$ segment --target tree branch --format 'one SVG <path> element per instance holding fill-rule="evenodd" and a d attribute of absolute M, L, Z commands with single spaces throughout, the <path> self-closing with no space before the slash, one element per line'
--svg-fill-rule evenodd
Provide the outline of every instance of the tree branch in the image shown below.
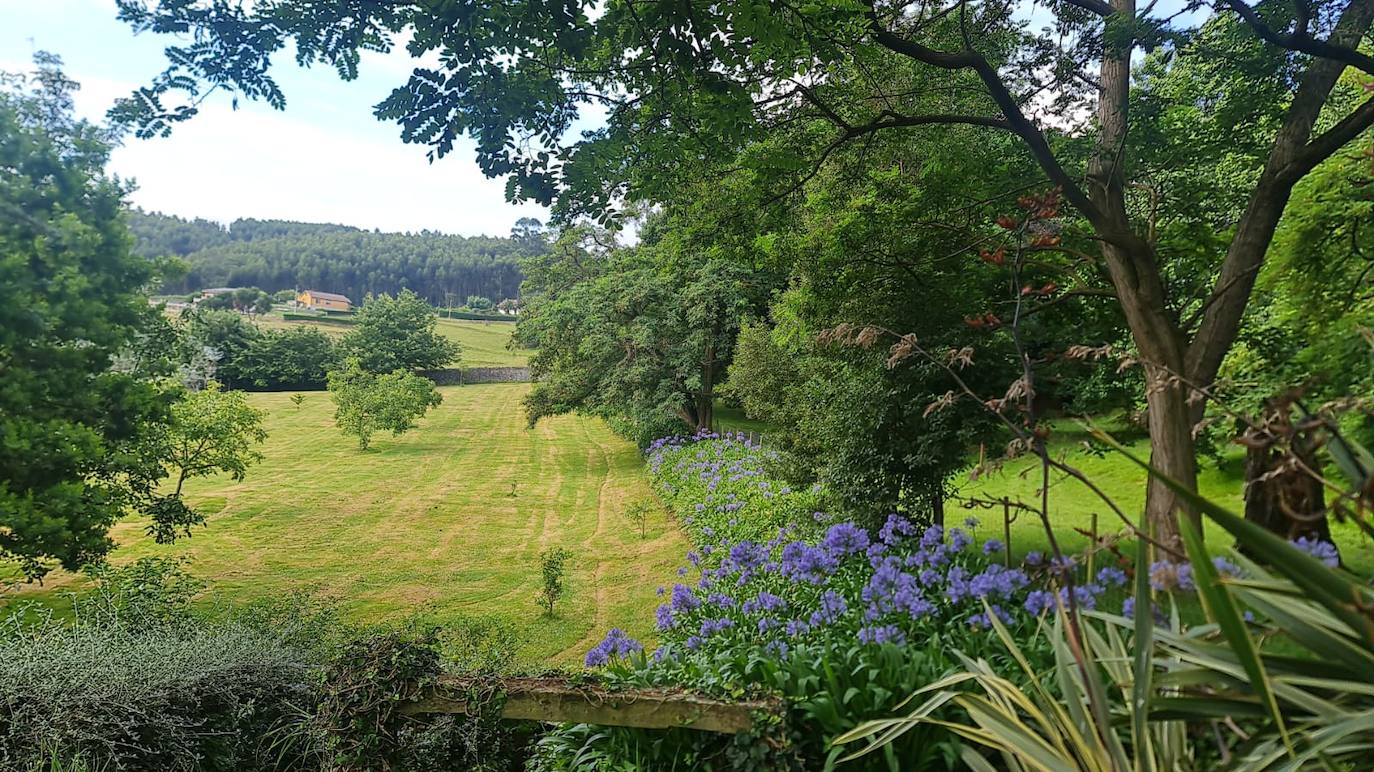
<path fill-rule="evenodd" d="M 1374 57 L 1364 54 L 1353 48 L 1312 37 L 1308 30 L 1307 15 L 1304 4 L 1298 1 L 1299 19 L 1297 30 L 1292 33 L 1279 32 L 1268 26 L 1260 17 L 1254 9 L 1240 0 L 1225 0 L 1225 6 L 1232 10 L 1265 41 L 1284 49 L 1317 57 L 1338 61 L 1374 75 Z"/>

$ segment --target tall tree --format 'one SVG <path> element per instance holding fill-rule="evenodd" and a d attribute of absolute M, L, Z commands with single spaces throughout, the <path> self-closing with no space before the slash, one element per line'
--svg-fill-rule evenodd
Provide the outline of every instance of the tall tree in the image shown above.
<path fill-rule="evenodd" d="M 441 368 L 453 363 L 462 351 L 458 344 L 436 333 L 437 317 L 434 308 L 413 292 L 404 290 L 395 297 L 384 294 L 367 298 L 356 316 L 356 325 L 340 342 L 344 355 L 357 358 L 365 370 L 376 373 L 384 373 L 399 369 L 407 370 Z"/>
<path fill-rule="evenodd" d="M 170 48 L 172 66 L 115 110 L 146 135 L 164 133 L 196 108 L 163 106 L 164 94 L 210 83 L 282 106 L 285 98 L 268 73 L 273 55 L 292 40 L 298 61 L 328 61 L 346 77 L 355 76 L 359 48 L 384 49 L 404 30 L 412 56 L 439 53 L 443 68 L 421 67 L 377 109 L 379 116 L 400 122 L 404 137 L 445 155 L 463 133 L 476 138 L 480 165 L 491 175 L 509 175 L 509 195 L 553 203 L 561 217 L 587 211 L 606 217 L 607 205 L 626 194 L 666 198 L 683 180 L 702 173 L 701 161 L 731 157 L 759 133 L 809 119 L 827 126 L 819 141 L 761 162 L 803 181 L 835 148 L 881 134 L 960 124 L 1013 135 L 1087 225 L 1093 259 L 1101 261 L 1145 367 L 1153 464 L 1191 488 L 1197 483 L 1192 428 L 1202 409 L 1189 387 L 1210 385 L 1236 336 L 1256 278 L 1295 183 L 1374 123 L 1374 98 L 1343 99 L 1336 84 L 1346 67 L 1374 75 L 1374 58 L 1360 51 L 1374 17 L 1372 0 L 1295 0 L 1290 4 L 1219 0 L 1191 5 L 1214 13 L 1199 26 L 1154 2 L 1138 8 L 1135 0 L 1060 0 L 1036 11 L 1048 24 L 1033 32 L 1015 3 L 964 0 L 952 5 L 925 0 L 789 3 L 537 2 L 510 0 L 483 5 L 406 3 L 328 5 L 292 0 L 237 5 L 120 0 L 121 17 L 139 29 L 196 32 L 196 44 Z M 1259 127 L 1265 152 L 1245 174 L 1244 208 L 1219 226 L 1230 235 L 1209 257 L 1214 279 L 1188 319 L 1166 281 L 1171 256 L 1152 228 L 1158 211 L 1180 203 L 1137 187 L 1148 170 L 1136 164 L 1137 125 L 1131 109 L 1137 51 L 1161 47 L 1181 59 L 1227 63 L 1235 52 L 1202 39 L 1212 24 L 1232 24 L 1273 53 L 1283 88 L 1252 90 L 1277 119 Z M 1152 478 L 1146 506 L 1163 539 L 1175 538 L 1181 499 Z M 581 107 L 592 102 L 606 113 L 605 128 L 565 141 Z M 893 91 L 870 75 L 904 72 L 909 87 Z"/>
<path fill-rule="evenodd" d="M 162 475 L 160 458 L 142 451 L 167 421 L 174 396 L 161 390 L 145 371 L 149 359 L 135 355 L 131 366 L 114 368 L 116 356 L 134 350 L 157 311 L 149 306 L 143 289 L 159 274 L 155 263 L 132 255 L 121 211 L 126 184 L 104 174 L 110 146 L 106 132 L 73 116 L 72 94 L 78 86 L 63 76 L 57 58 L 39 54 L 34 75 L 0 75 L 0 557 L 17 560 L 29 577 L 41 577 L 56 561 L 73 570 L 98 559 L 114 547 L 107 530 L 131 505 L 145 504 Z"/>

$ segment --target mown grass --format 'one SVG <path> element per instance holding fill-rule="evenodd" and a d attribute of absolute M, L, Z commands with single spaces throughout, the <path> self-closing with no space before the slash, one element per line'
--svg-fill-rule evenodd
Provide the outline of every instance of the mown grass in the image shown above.
<path fill-rule="evenodd" d="M 651 639 L 656 586 L 670 576 L 688 548 L 686 540 L 661 507 L 653 508 L 644 540 L 625 514 L 631 502 L 652 496 L 639 452 L 597 420 L 573 416 L 546 419 L 527 429 L 520 406 L 527 384 L 493 384 L 443 388 L 444 402 L 406 436 L 375 436 L 373 449 L 363 453 L 334 427 L 328 394 L 308 393 L 298 409 L 285 393 L 251 394 L 252 403 L 267 411 L 265 459 L 239 483 L 219 476 L 188 483 L 188 501 L 209 515 L 209 525 L 171 546 L 156 545 L 143 535 L 143 522 L 134 518 L 116 525 L 115 564 L 150 555 L 187 556 L 191 573 L 212 581 L 213 592 L 243 599 L 311 587 L 341 600 L 346 614 L 359 621 L 393 620 L 420 611 L 439 622 L 468 614 L 505 617 L 521 629 L 524 661 L 573 664 L 614 625 L 645 641 Z M 558 545 L 574 551 L 568 593 L 553 619 L 541 616 L 535 602 L 540 551 Z M 45 587 L 21 589 L 17 597 L 41 597 L 61 606 L 63 593 L 82 590 L 81 577 L 55 575 Z"/>
<path fill-rule="evenodd" d="M 1144 508 L 1146 473 L 1128 459 L 1093 442 L 1085 430 L 1072 421 L 1057 422 L 1051 441 L 1051 453 L 1078 469 L 1111 497 L 1123 512 L 1135 519 Z M 1124 524 L 1100 498 L 1079 481 L 1051 470 L 1049 503 L 1050 521 L 1061 547 L 1072 552 L 1086 546 L 1095 513 L 1100 534 L 1123 530 Z M 962 474 L 958 479 L 958 496 L 1039 503 L 1041 472 L 1038 460 L 1029 456 L 1006 463 L 1000 470 L 971 482 Z M 1227 452 L 1220 461 L 1206 457 L 1200 460 L 1199 490 L 1202 495 L 1239 514 L 1244 512 L 1242 456 L 1238 448 Z M 1374 575 L 1374 544 L 1352 524 L 1333 524 L 1333 537 L 1348 568 L 1362 575 Z M 1018 516 L 1011 528 L 1012 550 L 1017 554 L 1049 548 L 1043 523 L 1027 512 Z M 980 518 L 980 537 L 1002 537 L 1002 508 L 961 510 L 957 501 L 949 505 L 946 521 L 956 524 L 971 515 Z M 1149 459 L 1148 438 L 1109 423 L 1104 427 L 1138 457 Z M 1208 547 L 1220 554 L 1232 544 L 1233 538 L 1208 520 L 1204 529 Z"/>
<path fill-rule="evenodd" d="M 466 367 L 515 367 L 527 365 L 532 351 L 526 349 L 508 347 L 515 325 L 511 322 L 502 322 L 438 319 L 436 330 L 443 336 L 458 343 L 463 349 L 457 364 Z M 351 329 L 351 325 L 336 322 L 285 320 L 278 311 L 260 316 L 255 322 L 264 329 L 287 329 L 293 326 L 306 325 L 317 327 L 331 336 L 341 336 Z"/>

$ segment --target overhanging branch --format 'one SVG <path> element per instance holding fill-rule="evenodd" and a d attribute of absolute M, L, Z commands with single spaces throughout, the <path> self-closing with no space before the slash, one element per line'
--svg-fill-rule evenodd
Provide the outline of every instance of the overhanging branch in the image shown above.
<path fill-rule="evenodd" d="M 1291 33 L 1280 32 L 1267 25 L 1253 8 L 1240 0 L 1225 0 L 1223 6 L 1232 10 L 1265 41 L 1287 50 L 1342 62 L 1374 76 L 1374 58 L 1350 47 L 1333 44 L 1328 41 L 1313 37 L 1308 30 L 1306 18 L 1300 18 L 1296 31 Z M 1299 1 L 1300 16 L 1305 17 L 1305 6 Z M 1355 0 L 1355 2 L 1366 2 L 1369 0 Z"/>

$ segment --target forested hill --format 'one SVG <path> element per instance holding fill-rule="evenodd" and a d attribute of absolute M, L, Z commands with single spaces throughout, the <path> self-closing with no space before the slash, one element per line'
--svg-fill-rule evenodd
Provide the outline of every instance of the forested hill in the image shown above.
<path fill-rule="evenodd" d="M 520 242 L 508 238 L 455 236 L 436 233 L 381 233 L 340 225 L 252 219 L 235 220 L 228 228 L 207 220 L 181 218 L 132 210 L 128 220 L 136 240 L 135 251 L 146 256 L 178 255 L 188 263 L 189 271 L 183 280 L 167 284 L 164 292 L 181 293 L 214 286 L 255 286 L 270 292 L 283 289 L 308 288 L 345 294 L 358 303 L 368 293 L 394 293 L 406 287 L 437 304 L 461 304 L 470 294 L 497 300 L 516 297 L 521 283 L 518 258 L 542 247 L 538 241 Z"/>

